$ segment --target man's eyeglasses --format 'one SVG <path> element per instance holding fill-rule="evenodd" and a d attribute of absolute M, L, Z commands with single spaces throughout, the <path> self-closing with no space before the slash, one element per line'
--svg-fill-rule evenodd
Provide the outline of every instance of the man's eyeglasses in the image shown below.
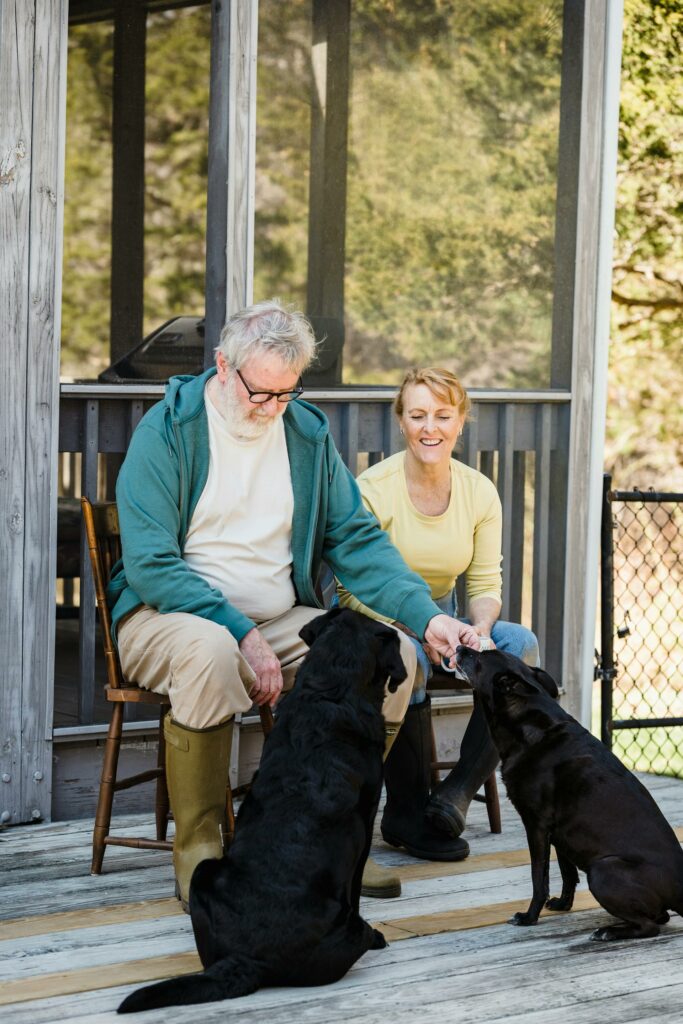
<path fill-rule="evenodd" d="M 302 394 L 304 389 L 300 379 L 294 389 L 274 392 L 274 391 L 253 390 L 247 383 L 239 370 L 235 367 L 235 371 L 245 388 L 248 394 L 250 402 L 256 404 L 263 404 L 272 398 L 276 398 L 279 403 L 286 403 L 298 399 Z"/>

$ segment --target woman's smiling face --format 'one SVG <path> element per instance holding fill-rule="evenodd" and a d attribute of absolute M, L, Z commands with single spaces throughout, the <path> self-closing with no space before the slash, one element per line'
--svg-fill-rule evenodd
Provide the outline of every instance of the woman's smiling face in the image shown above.
<path fill-rule="evenodd" d="M 464 418 L 448 400 L 434 393 L 424 384 L 412 384 L 405 389 L 403 400 L 403 411 L 399 421 L 407 444 L 407 449 L 411 456 L 423 465 L 434 465 L 448 462 L 462 427 Z"/>

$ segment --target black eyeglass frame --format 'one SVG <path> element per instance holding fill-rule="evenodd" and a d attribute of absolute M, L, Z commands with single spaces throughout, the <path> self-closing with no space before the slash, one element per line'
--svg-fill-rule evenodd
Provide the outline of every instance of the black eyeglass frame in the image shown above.
<path fill-rule="evenodd" d="M 264 404 L 272 398 L 276 398 L 279 403 L 286 403 L 297 400 L 304 393 L 304 388 L 301 382 L 301 376 L 294 389 L 289 389 L 281 391 L 275 391 L 255 390 L 250 387 L 245 380 L 239 369 L 233 367 L 248 394 L 249 400 L 252 404 Z"/>

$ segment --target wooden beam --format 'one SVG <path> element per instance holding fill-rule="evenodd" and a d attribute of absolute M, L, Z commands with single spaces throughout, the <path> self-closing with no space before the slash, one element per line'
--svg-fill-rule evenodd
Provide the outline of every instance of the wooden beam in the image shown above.
<path fill-rule="evenodd" d="M 307 312 L 313 319 L 322 318 L 327 321 L 324 330 L 331 344 L 342 349 L 344 336 L 344 286 L 349 96 L 350 0 L 312 0 L 312 82 L 307 299 Z M 326 370 L 325 384 L 341 383 L 342 352 Z"/>
<path fill-rule="evenodd" d="M 114 18 L 114 53 L 112 134 L 113 150 L 111 253 L 111 362 L 115 362 L 143 339 L 144 268 L 144 191 L 146 8 L 136 0 L 117 0 Z"/>
<path fill-rule="evenodd" d="M 258 0 L 212 0 L 211 86 L 210 90 L 207 231 L 205 366 L 211 364 L 222 326 L 230 315 L 251 302 L 253 297 L 253 267 L 255 190 L 256 70 L 258 15 Z"/>
<path fill-rule="evenodd" d="M 578 201 L 573 338 L 571 427 L 568 456 L 568 519 L 566 541 L 566 576 L 564 594 L 564 651 L 562 680 L 567 692 L 567 708 L 587 726 L 590 722 L 597 595 L 599 541 L 606 401 L 612 250 L 615 199 L 623 0 L 586 0 L 585 8 Z"/>
<path fill-rule="evenodd" d="M 560 108 L 554 254 L 555 254 L 550 382 L 550 387 L 569 389 L 571 385 L 572 363 L 572 321 L 576 280 L 577 236 L 577 215 L 581 129 L 581 107 L 583 76 L 583 56 L 585 0 L 565 0 L 563 10 Z"/>
<path fill-rule="evenodd" d="M 0 7 L 0 94 L 7 103 L 0 125 L 0 328 L 5 343 L 0 346 L 0 543 L 0 576 L 6 597 L 0 604 L 0 648 L 3 652 L 2 672 L 3 684 L 0 689 L 0 822 L 18 822 L 21 817 L 21 727 L 23 672 L 22 656 L 26 434 L 24 410 L 27 365 L 28 293 L 25 284 L 28 278 L 31 174 L 30 159 L 33 76 L 31 62 L 34 42 L 33 3 L 25 1 L 17 5 Z"/>
<path fill-rule="evenodd" d="M 0 91 L 4 103 L 0 134 L 0 329 L 4 342 L 0 347 L 0 573 L 5 597 L 0 604 L 0 650 L 2 654 L 0 702 L 0 819 L 12 823 L 50 817 L 52 694 L 54 650 L 54 590 L 56 551 L 56 517 L 59 330 L 60 326 L 65 114 L 67 0 L 19 0 L 0 6 Z"/>
<path fill-rule="evenodd" d="M 113 19 L 118 0 L 70 0 L 69 7 L 69 25 L 80 24 Z M 190 7 L 207 5 L 211 0 L 137 0 L 138 5 L 149 13 L 156 11 L 164 11 Z"/>

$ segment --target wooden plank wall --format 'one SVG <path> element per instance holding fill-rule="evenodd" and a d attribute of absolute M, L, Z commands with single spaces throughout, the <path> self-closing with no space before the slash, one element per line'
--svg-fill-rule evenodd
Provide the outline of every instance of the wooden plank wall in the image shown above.
<path fill-rule="evenodd" d="M 11 824 L 50 816 L 52 693 L 54 645 L 54 583 L 56 548 L 56 513 L 59 319 L 61 300 L 61 280 L 67 0 L 18 0 L 0 6 L 0 381 L 0 578 L 3 583 L 0 623 L 0 820 Z"/>

